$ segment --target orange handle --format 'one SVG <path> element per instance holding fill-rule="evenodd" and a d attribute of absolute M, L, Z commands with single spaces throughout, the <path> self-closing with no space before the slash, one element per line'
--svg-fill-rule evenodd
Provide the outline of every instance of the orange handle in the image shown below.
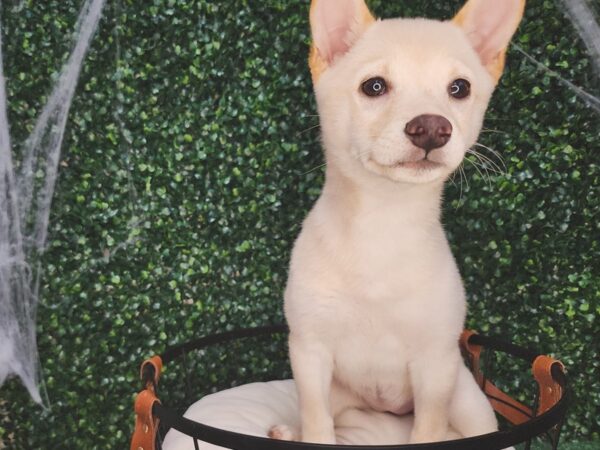
<path fill-rule="evenodd" d="M 140 369 L 140 377 L 146 384 L 145 389 L 138 394 L 135 401 L 136 422 L 130 448 L 132 450 L 155 450 L 156 437 L 158 430 L 159 420 L 152 415 L 152 408 L 155 402 L 161 403 L 156 395 L 155 388 L 158 384 L 162 369 L 162 360 L 159 356 L 155 356 L 143 362 Z M 147 367 L 152 366 L 154 370 L 154 377 L 150 380 L 145 380 L 144 375 Z"/>

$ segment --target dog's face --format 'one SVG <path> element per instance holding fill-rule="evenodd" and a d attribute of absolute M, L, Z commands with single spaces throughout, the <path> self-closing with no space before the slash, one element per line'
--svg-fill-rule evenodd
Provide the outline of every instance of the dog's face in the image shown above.
<path fill-rule="evenodd" d="M 329 164 L 334 164 L 355 177 L 367 174 L 381 176 L 397 182 L 425 183 L 444 179 L 459 166 L 466 152 L 475 142 L 480 131 L 486 107 L 503 67 L 505 50 L 522 14 L 524 1 L 520 0 L 470 0 L 453 21 L 443 22 L 420 19 L 398 19 L 375 21 L 362 0 L 313 0 L 311 15 L 314 42 L 310 60 L 321 119 L 321 125 Z"/>
<path fill-rule="evenodd" d="M 474 144 L 480 129 L 486 107 L 494 86 L 493 80 L 484 68 L 463 33 L 453 24 L 433 21 L 396 19 L 375 22 L 364 34 L 359 41 L 324 74 L 315 86 L 322 120 L 323 133 L 330 156 L 338 160 L 348 158 L 358 161 L 364 169 L 396 181 L 426 182 L 445 177 L 459 166 L 467 149 Z"/>

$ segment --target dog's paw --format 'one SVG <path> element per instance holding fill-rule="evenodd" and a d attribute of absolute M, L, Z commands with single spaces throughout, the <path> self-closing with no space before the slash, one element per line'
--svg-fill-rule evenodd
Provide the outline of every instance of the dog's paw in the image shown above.
<path fill-rule="evenodd" d="M 270 438 L 275 439 L 287 441 L 296 441 L 300 439 L 299 433 L 291 427 L 287 425 L 275 425 L 269 430 L 268 435 Z"/>

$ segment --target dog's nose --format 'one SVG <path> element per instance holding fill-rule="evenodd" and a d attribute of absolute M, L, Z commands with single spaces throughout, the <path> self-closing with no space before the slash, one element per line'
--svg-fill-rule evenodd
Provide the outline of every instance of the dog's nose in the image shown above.
<path fill-rule="evenodd" d="M 415 146 L 423 149 L 428 153 L 432 150 L 444 146 L 450 140 L 452 132 L 452 125 L 445 117 L 437 115 L 425 114 L 416 117 L 406 124 L 405 133 Z"/>

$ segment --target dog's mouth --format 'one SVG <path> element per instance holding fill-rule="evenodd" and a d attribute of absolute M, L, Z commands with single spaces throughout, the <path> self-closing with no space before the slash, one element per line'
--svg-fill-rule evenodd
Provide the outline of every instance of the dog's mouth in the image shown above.
<path fill-rule="evenodd" d="M 442 166 L 442 164 L 428 159 L 424 158 L 416 161 L 400 161 L 388 167 L 393 168 L 403 168 L 417 170 L 432 170 Z"/>
<path fill-rule="evenodd" d="M 427 171 L 442 167 L 443 164 L 431 160 L 426 157 L 418 160 L 397 161 L 391 164 L 382 164 L 373 159 L 372 161 L 383 168 L 392 169 L 396 169 L 400 168 L 412 170 L 423 171 Z"/>
<path fill-rule="evenodd" d="M 376 155 L 370 155 L 363 163 L 366 169 L 376 174 L 395 181 L 414 182 L 421 183 L 435 180 L 447 172 L 446 164 L 431 159 L 426 156 L 421 156 L 421 158 L 408 158 L 388 163 L 383 163 L 377 160 Z"/>

